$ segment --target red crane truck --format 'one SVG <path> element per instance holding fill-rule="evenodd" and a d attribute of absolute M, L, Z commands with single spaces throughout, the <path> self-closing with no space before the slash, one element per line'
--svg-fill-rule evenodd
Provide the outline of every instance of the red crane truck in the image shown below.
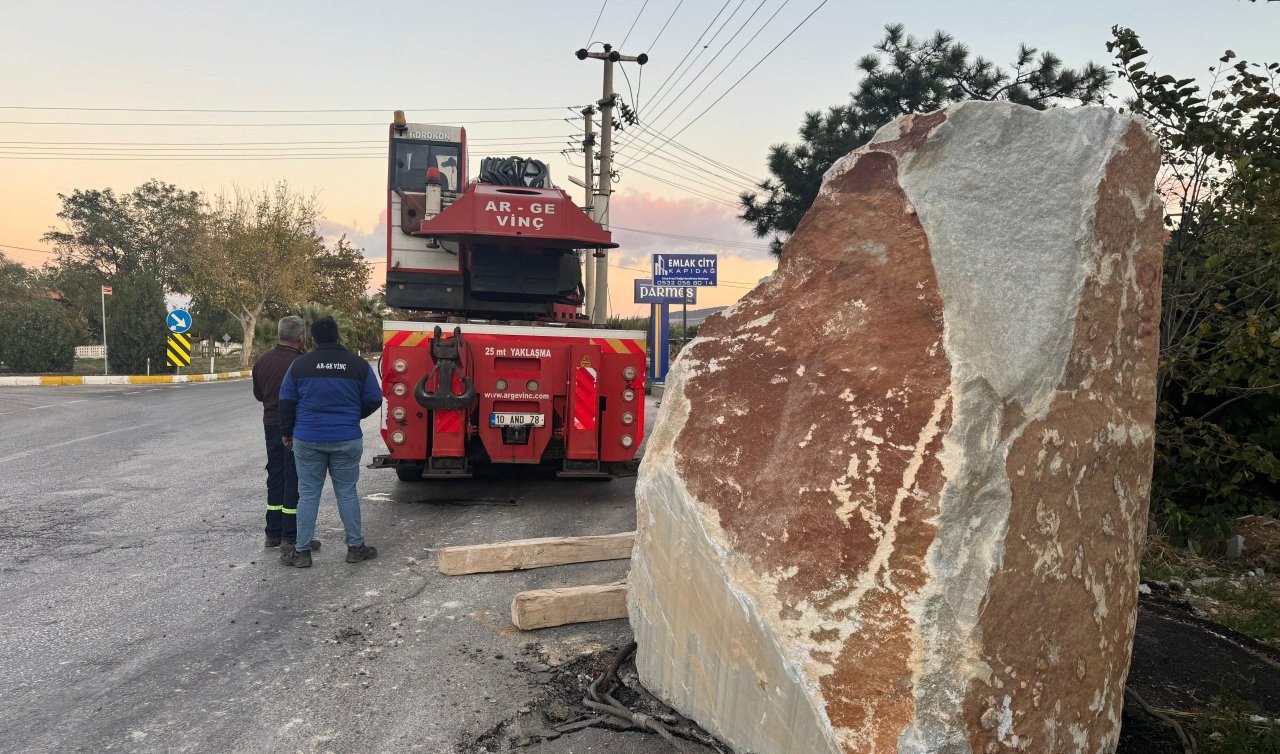
<path fill-rule="evenodd" d="M 478 180 L 468 182 L 466 133 L 464 128 L 407 123 L 399 111 L 389 131 L 387 306 L 424 313 L 413 321 L 385 321 L 380 369 L 384 398 L 382 436 L 390 453 L 374 458 L 373 468 L 394 468 L 401 480 L 469 477 L 480 463 L 553 465 L 561 476 L 611 478 L 619 465 L 633 460 L 642 439 L 644 416 L 645 332 L 594 328 L 579 311 L 583 295 L 579 249 L 616 248 L 609 235 L 547 179 L 545 166 L 533 160 L 485 160 Z"/>

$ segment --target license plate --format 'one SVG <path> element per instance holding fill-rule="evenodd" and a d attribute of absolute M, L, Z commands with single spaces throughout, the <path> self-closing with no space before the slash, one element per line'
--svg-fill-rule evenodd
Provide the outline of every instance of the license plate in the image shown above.
<path fill-rule="evenodd" d="M 541 414 L 509 413 L 492 412 L 490 426 L 495 428 L 502 427 L 531 427 L 540 428 L 545 426 L 545 415 Z"/>

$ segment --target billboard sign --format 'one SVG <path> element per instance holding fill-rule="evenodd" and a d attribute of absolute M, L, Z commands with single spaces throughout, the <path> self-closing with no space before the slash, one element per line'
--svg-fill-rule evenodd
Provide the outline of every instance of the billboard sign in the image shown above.
<path fill-rule="evenodd" d="M 692 286 L 656 285 L 651 280 L 642 280 L 636 279 L 634 283 L 634 304 L 697 304 L 697 288 Z"/>
<path fill-rule="evenodd" d="M 717 286 L 717 256 L 713 254 L 654 254 L 652 260 L 653 281 L 656 286 Z"/>

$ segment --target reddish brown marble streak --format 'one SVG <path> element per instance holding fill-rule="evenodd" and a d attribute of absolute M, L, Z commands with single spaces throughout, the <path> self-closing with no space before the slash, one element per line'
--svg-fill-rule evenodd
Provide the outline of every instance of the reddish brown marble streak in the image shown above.
<path fill-rule="evenodd" d="M 1111 158 L 1095 204 L 1099 260 L 1114 257 L 1109 280 L 1095 268 L 1085 281 L 1067 370 L 1046 418 L 1032 423 L 1013 443 L 1005 466 L 1011 482 L 1012 503 L 1002 569 L 991 579 L 979 621 L 983 658 L 993 671 L 989 680 L 974 680 L 967 691 L 964 708 L 974 754 L 1021 751 L 1044 753 L 1099 751 L 1105 742 L 1113 747 L 1118 730 L 1136 607 L 1139 557 L 1145 530 L 1153 451 L 1154 379 L 1158 345 L 1151 318 L 1159 308 L 1161 212 L 1152 206 L 1139 218 L 1128 196 L 1148 197 L 1159 155 L 1136 123 L 1123 138 L 1127 150 Z M 1142 441 L 1114 444 L 1108 440 L 1108 424 L 1143 427 L 1148 433 Z M 997 723 L 1005 696 L 1014 712 L 1011 728 L 1001 737 Z M 1127 274 L 1127 253 L 1137 243 L 1133 275 Z M 1072 738 L 1073 727 L 1087 738 L 1082 746 Z"/>
<path fill-rule="evenodd" d="M 881 751 L 894 751 L 897 736 L 914 714 L 910 662 L 914 630 L 903 606 L 923 584 L 924 557 L 936 530 L 924 521 L 933 515 L 944 482 L 937 455 L 950 421 L 945 409 L 893 527 L 892 506 L 914 450 L 950 384 L 950 366 L 941 346 L 942 308 L 926 236 L 898 183 L 895 153 L 918 143 L 946 117 L 940 113 L 916 120 L 900 140 L 873 145 L 850 170 L 830 181 L 787 246 L 774 284 L 762 286 L 743 300 L 731 316 L 708 319 L 688 357 L 700 363 L 684 387 L 691 411 L 675 446 L 680 455 L 678 469 L 692 495 L 715 510 L 732 547 L 760 574 L 771 577 L 793 568 L 778 582 L 779 620 L 792 621 L 817 614 L 807 638 L 816 642 L 835 640 L 854 613 L 862 626 L 832 652 L 814 656 L 836 668 L 820 682 L 827 713 L 834 727 L 862 733 Z M 887 562 L 877 565 L 873 584 L 857 606 L 838 607 L 870 565 L 882 537 L 894 537 Z M 833 483 L 842 484 L 870 521 L 851 508 L 841 518 Z M 770 324 L 753 329 L 744 326 L 772 313 Z M 850 454 L 859 456 L 858 473 L 850 474 Z M 760 340 L 730 340 L 754 332 Z M 705 365 L 716 359 L 715 374 Z"/>

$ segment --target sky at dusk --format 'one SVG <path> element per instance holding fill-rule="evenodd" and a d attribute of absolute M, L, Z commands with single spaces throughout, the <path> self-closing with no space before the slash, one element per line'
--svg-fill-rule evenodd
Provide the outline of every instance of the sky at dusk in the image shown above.
<path fill-rule="evenodd" d="M 582 192 L 566 178 L 583 174 L 581 157 L 559 154 L 579 132 L 578 109 L 601 96 L 601 64 L 572 55 L 590 42 L 609 42 L 627 54 L 648 53 L 648 66 L 623 65 L 615 86 L 648 126 L 676 139 L 658 152 L 643 156 L 665 141 L 633 129 L 618 136 L 620 177 L 611 212 L 619 248 L 611 255 L 611 311 L 623 315 L 639 314 L 630 292 L 654 252 L 714 251 L 721 255 L 721 288 L 700 291 L 699 306 L 729 304 L 774 268 L 765 246 L 736 217 L 736 194 L 764 176 L 768 145 L 793 140 L 803 112 L 843 102 L 859 78 L 854 63 L 880 38 L 884 24 L 900 22 L 918 36 L 943 28 L 982 56 L 1006 64 L 1022 42 L 1058 53 L 1067 64 L 1111 63 L 1104 46 L 1115 23 L 1137 29 L 1160 73 L 1203 77 L 1225 48 L 1253 61 L 1280 61 L 1280 6 L 1227 0 L 1130 0 L 1126 2 L 859 2 L 844 0 L 642 0 L 372 4 L 322 0 L 195 3 L 142 1 L 37 3 L 6 0 L 0 6 L 5 42 L 0 48 L 0 252 L 35 266 L 49 258 L 39 237 L 57 224 L 58 194 L 81 188 L 130 189 L 152 177 L 209 193 L 285 180 L 300 191 L 319 194 L 327 236 L 347 233 L 373 261 L 385 260 L 386 135 L 392 109 L 406 109 L 412 122 L 466 125 L 474 177 L 481 155 L 529 155 L 549 162 L 553 180 L 579 200 Z M 683 240 L 638 231 L 723 241 Z M 226 112 L 235 111 L 329 110 L 334 112 Z M 379 284 L 385 271 L 381 263 L 372 269 Z M 161 109 L 223 112 L 154 112 Z"/>

